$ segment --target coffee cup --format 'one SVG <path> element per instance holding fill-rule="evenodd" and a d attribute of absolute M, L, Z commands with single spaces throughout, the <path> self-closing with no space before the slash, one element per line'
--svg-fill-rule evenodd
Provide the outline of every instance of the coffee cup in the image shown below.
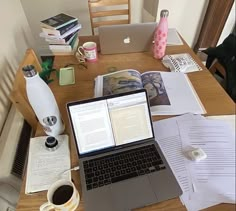
<path fill-rule="evenodd" d="M 40 206 L 40 211 L 58 210 L 63 211 L 73 211 L 78 207 L 80 200 L 80 196 L 75 186 L 71 181 L 63 179 L 61 179 L 52 184 L 48 190 L 47 195 L 47 199 L 48 201 Z"/>
<path fill-rule="evenodd" d="M 81 46 L 79 46 L 78 51 L 78 52 L 81 56 L 85 57 L 85 59 L 89 62 L 96 62 L 98 58 L 97 51 L 97 46 L 95 42 L 86 42 Z"/>

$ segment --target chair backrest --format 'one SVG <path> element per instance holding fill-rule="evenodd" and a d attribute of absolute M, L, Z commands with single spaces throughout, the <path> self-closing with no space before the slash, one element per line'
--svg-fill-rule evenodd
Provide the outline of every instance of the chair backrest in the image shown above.
<path fill-rule="evenodd" d="M 28 100 L 26 92 L 26 85 L 22 70 L 22 66 L 23 67 L 27 65 L 34 65 L 35 68 L 39 73 L 42 69 L 37 57 L 34 52 L 33 49 L 27 49 L 23 60 L 19 66 L 19 67 L 16 73 L 15 79 L 13 84 L 13 88 L 10 95 L 10 98 L 12 102 L 18 110 L 23 116 L 26 121 L 31 125 L 33 131 L 36 131 L 38 120 Z"/>
<path fill-rule="evenodd" d="M 107 25 L 125 24 L 129 24 L 130 22 L 130 0 L 100 0 L 93 2 L 92 0 L 88 0 L 88 2 L 90 17 L 92 32 L 93 36 L 95 34 L 95 30 L 94 29 L 100 26 Z"/>
<path fill-rule="evenodd" d="M 214 75 L 217 71 L 222 75 L 223 79 L 226 79 L 226 71 L 225 69 L 217 59 L 215 59 L 209 69 L 210 72 Z"/>

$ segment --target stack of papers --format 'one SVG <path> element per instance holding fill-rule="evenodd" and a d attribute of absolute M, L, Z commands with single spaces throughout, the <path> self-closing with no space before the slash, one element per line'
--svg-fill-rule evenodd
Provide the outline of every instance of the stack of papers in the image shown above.
<path fill-rule="evenodd" d="M 199 115 L 186 114 L 186 115 L 181 116 L 159 121 L 153 123 L 156 140 L 159 144 L 183 191 L 183 195 L 179 198 L 189 211 L 196 211 L 221 203 L 235 203 L 235 143 L 233 130 L 226 122 L 217 120 L 208 120 Z M 190 147 L 203 149 L 207 156 L 206 160 L 196 161 L 189 160 L 185 154 L 186 150 Z"/>

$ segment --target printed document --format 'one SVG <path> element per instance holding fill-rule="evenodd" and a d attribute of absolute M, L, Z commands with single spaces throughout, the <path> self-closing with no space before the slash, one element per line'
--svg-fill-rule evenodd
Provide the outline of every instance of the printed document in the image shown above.
<path fill-rule="evenodd" d="M 56 137 L 58 141 L 58 148 L 54 151 L 50 151 L 45 147 L 45 143 L 47 136 L 32 138 L 31 137 L 30 144 L 28 161 L 27 172 L 26 184 L 25 193 L 27 194 L 41 191 L 46 190 L 50 187 L 51 184 L 55 182 L 59 179 L 71 179 L 71 171 L 65 171 L 71 168 L 70 164 L 70 160 L 69 141 L 67 135 L 61 135 Z"/>
<path fill-rule="evenodd" d="M 218 201 L 208 201 L 204 198 L 191 197 L 194 190 L 191 182 L 191 178 L 188 172 L 188 167 L 186 164 L 186 158 L 183 153 L 182 148 L 182 143 L 177 122 L 179 120 L 197 120 L 205 118 L 199 115 L 186 114 L 184 115 L 167 119 L 158 121 L 153 123 L 154 131 L 156 139 L 172 170 L 183 191 L 183 193 L 180 198 L 182 202 L 186 207 L 188 211 L 196 211 L 221 203 Z"/>
<path fill-rule="evenodd" d="M 236 122 L 236 115 L 219 115 L 215 116 L 207 116 L 204 118 L 214 120 L 218 120 L 226 122 L 230 125 L 232 130 L 234 134 L 235 137 Z"/>
<path fill-rule="evenodd" d="M 214 198 L 223 202 L 230 202 L 235 203 L 235 138 L 233 132 L 228 124 L 222 121 L 212 120 L 197 120 L 193 121 L 178 121 L 182 143 L 183 151 L 188 150 L 189 147 L 193 147 L 195 148 L 200 147 L 207 155 L 207 159 L 196 162 L 191 161 L 187 161 L 188 168 L 190 172 L 194 188 L 194 192 L 201 192 L 202 197 Z"/>

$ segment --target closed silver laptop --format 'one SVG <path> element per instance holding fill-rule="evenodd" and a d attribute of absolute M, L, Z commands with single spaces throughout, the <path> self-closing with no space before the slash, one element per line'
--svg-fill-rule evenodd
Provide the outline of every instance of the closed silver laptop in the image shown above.
<path fill-rule="evenodd" d="M 76 102 L 68 103 L 67 108 L 72 129 L 78 152 L 80 168 L 80 176 L 82 188 L 82 194 L 86 211 L 118 211 L 129 210 L 170 199 L 178 196 L 183 193 L 158 145 L 154 137 L 153 129 L 146 91 L 142 89 L 136 91 L 85 100 Z"/>
<path fill-rule="evenodd" d="M 148 51 L 151 49 L 154 36 L 155 26 L 156 28 L 157 23 L 153 22 L 149 23 L 143 23 L 127 24 L 117 25 L 105 26 L 101 26 L 98 28 L 100 45 L 101 50 L 101 54 L 115 54 L 122 53 L 141 52 Z"/>

